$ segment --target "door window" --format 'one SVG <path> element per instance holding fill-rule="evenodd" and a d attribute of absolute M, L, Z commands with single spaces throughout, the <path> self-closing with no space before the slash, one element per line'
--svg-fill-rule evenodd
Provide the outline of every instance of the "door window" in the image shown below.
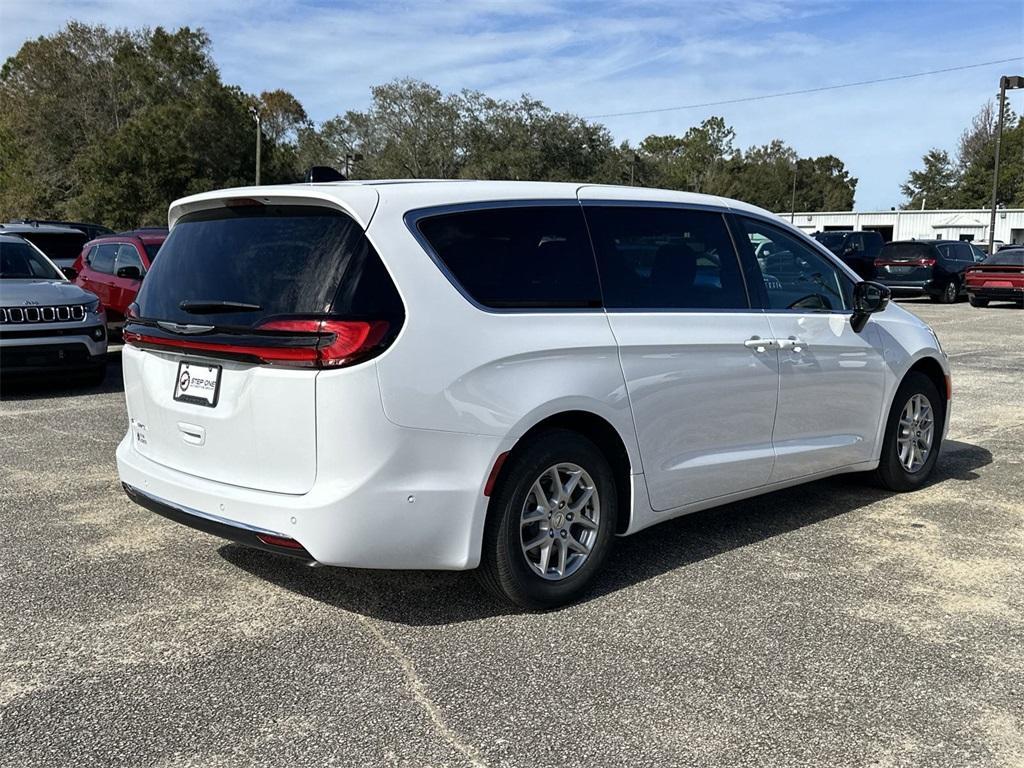
<path fill-rule="evenodd" d="M 740 224 L 761 274 L 769 309 L 797 309 L 805 311 L 843 311 L 852 307 L 853 282 L 831 261 L 795 236 L 782 229 L 758 220 L 740 217 Z"/>
<path fill-rule="evenodd" d="M 601 306 L 599 285 L 592 251 L 582 216 L 577 205 L 525 206 L 480 209 L 430 216 L 420 219 L 416 225 L 458 287 L 473 300 L 486 307 L 505 309 L 597 308 Z"/>
<path fill-rule="evenodd" d="M 113 274 L 116 255 L 120 247 L 118 244 L 104 244 L 97 247 L 91 255 L 89 266 L 95 271 L 107 274 Z"/>
<path fill-rule="evenodd" d="M 114 274 L 120 269 L 124 267 L 136 267 L 141 274 L 144 270 L 141 259 L 135 246 L 130 244 L 121 244 L 118 249 L 115 257 Z"/>
<path fill-rule="evenodd" d="M 596 252 L 605 306 L 610 309 L 682 310 L 689 309 L 747 309 L 749 303 L 737 257 L 723 217 L 718 213 L 677 208 L 587 205 L 585 209 Z"/>

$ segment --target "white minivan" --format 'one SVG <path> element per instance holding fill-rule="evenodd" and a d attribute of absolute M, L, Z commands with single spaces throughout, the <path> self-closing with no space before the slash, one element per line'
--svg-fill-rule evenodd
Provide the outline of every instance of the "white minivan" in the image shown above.
<path fill-rule="evenodd" d="M 130 429 L 116 452 L 120 477 L 130 498 L 160 515 L 251 546 L 325 565 L 396 569 L 474 569 L 494 592 L 528 608 L 550 607 L 576 598 L 598 572 L 616 535 L 628 535 L 671 517 L 839 473 L 868 471 L 890 490 L 914 490 L 932 473 L 948 422 L 951 392 L 948 360 L 930 327 L 888 300 L 887 288 L 861 280 L 826 249 L 771 213 L 733 200 L 662 190 L 574 184 L 473 181 L 366 181 L 234 189 L 187 197 L 170 206 L 170 234 L 128 315 L 122 361 Z"/>

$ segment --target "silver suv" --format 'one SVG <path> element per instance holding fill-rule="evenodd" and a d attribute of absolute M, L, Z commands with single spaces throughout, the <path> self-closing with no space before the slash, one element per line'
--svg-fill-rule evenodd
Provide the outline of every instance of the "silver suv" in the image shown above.
<path fill-rule="evenodd" d="M 32 243 L 16 235 L 0 234 L 0 374 L 5 376 L 60 371 L 82 372 L 94 383 L 102 382 L 105 376 L 107 343 L 104 310 L 97 296 L 69 282 L 53 262 Z"/>

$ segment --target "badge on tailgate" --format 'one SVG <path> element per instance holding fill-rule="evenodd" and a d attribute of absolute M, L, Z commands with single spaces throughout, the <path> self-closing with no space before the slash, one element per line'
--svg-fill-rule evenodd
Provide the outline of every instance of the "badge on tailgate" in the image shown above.
<path fill-rule="evenodd" d="M 181 361 L 179 365 L 174 390 L 174 400 L 210 407 L 216 407 L 218 400 L 222 367 L 218 365 L 211 365 L 199 363 L 192 363 Z"/>

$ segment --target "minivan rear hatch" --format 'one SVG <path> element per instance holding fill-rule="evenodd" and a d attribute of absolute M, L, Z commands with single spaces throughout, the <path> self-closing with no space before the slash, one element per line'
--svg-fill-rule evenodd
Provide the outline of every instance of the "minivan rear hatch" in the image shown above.
<path fill-rule="evenodd" d="M 925 282 L 932 278 L 937 256 L 937 252 L 933 246 L 927 243 L 913 242 L 891 243 L 884 245 L 875 261 L 877 279 L 886 282 Z"/>
<path fill-rule="evenodd" d="M 139 453 L 166 467 L 210 480 L 271 492 L 302 494 L 313 488 L 317 470 L 316 382 L 319 370 L 355 364 L 375 355 L 393 339 L 403 320 L 402 304 L 389 275 L 358 224 L 342 211 L 327 206 L 260 204 L 250 199 L 185 214 L 177 220 L 145 280 L 125 326 L 124 373 L 134 447 Z"/>

